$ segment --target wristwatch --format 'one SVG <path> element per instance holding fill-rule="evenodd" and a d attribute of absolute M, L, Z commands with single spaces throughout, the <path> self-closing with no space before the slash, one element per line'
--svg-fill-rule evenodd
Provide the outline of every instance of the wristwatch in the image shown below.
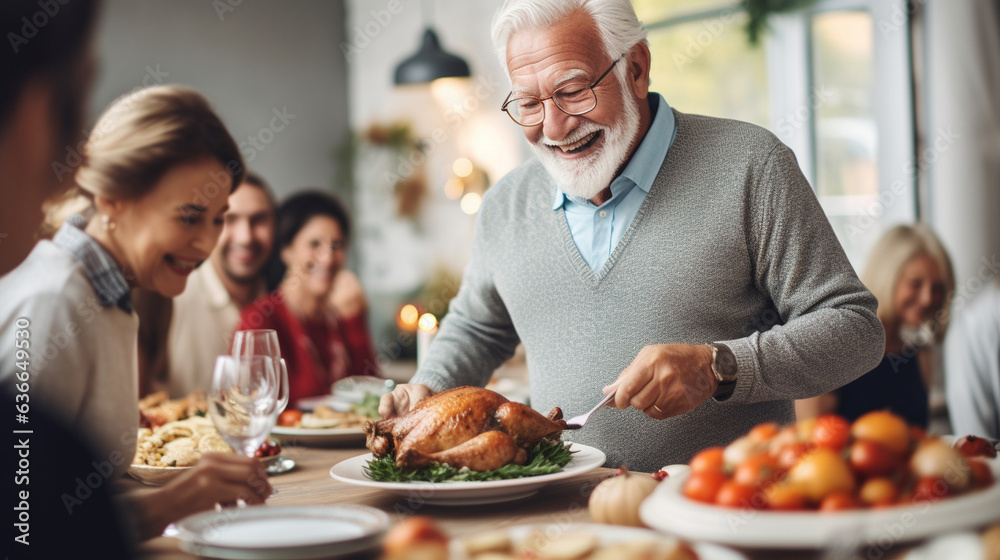
<path fill-rule="evenodd" d="M 724 344 L 718 343 L 709 343 L 708 346 L 712 348 L 713 358 L 711 366 L 713 374 L 718 382 L 718 388 L 712 396 L 715 401 L 724 401 L 731 395 L 735 388 L 737 379 L 738 365 L 735 355 L 729 347 Z"/>

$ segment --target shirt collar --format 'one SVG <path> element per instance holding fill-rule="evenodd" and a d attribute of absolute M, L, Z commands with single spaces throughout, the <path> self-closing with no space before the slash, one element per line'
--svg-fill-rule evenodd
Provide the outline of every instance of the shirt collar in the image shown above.
<path fill-rule="evenodd" d="M 672 110 L 661 95 L 651 92 L 649 102 L 655 115 L 649 129 L 623 171 L 611 184 L 612 198 L 625 187 L 617 179 L 626 178 L 648 194 L 672 143 L 676 128 L 675 117 Z M 564 206 L 567 199 L 581 203 L 586 202 L 566 194 L 557 186 L 552 210 L 556 210 Z"/>
<path fill-rule="evenodd" d="M 128 313 L 132 312 L 131 294 L 129 285 L 119 266 L 108 252 L 96 241 L 82 230 L 88 224 L 86 219 L 79 215 L 73 215 L 68 218 L 54 237 L 52 241 L 56 246 L 70 253 L 82 266 L 103 307 L 110 307 L 116 305 Z"/>

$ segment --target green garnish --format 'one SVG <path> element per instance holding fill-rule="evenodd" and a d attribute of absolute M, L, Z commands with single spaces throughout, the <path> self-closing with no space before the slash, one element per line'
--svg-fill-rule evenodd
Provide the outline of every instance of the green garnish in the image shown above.
<path fill-rule="evenodd" d="M 176 460 L 172 461 L 167 465 L 170 467 L 176 467 Z"/>
<path fill-rule="evenodd" d="M 351 405 L 351 411 L 357 414 L 376 420 L 381 419 L 381 415 L 378 412 L 379 405 L 381 397 L 377 394 L 369 392 L 366 392 L 361 402 Z"/>
<path fill-rule="evenodd" d="M 472 471 L 465 469 L 458 469 L 447 464 L 437 464 L 421 468 L 411 473 L 406 473 L 395 464 L 394 458 L 388 455 L 368 462 L 367 466 L 363 468 L 365 476 L 373 480 L 383 482 L 463 482 L 501 480 L 528 477 L 559 472 L 570 460 L 575 452 L 570 450 L 568 445 L 559 440 L 542 439 L 528 453 L 529 460 L 525 465 L 509 464 L 491 471 Z"/>

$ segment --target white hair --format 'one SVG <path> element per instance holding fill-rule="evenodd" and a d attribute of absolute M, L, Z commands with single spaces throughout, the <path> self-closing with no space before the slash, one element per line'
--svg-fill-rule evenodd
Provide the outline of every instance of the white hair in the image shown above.
<path fill-rule="evenodd" d="M 492 40 L 502 67 L 507 68 L 506 53 L 508 40 L 516 32 L 527 29 L 551 26 L 577 10 L 581 10 L 592 17 L 597 27 L 602 44 L 609 58 L 615 60 L 627 53 L 639 42 L 648 43 L 646 39 L 647 32 L 637 17 L 629 0 L 505 0 L 493 18 L 491 29 Z M 615 67 L 615 76 L 624 82 L 627 64 L 620 64 Z"/>

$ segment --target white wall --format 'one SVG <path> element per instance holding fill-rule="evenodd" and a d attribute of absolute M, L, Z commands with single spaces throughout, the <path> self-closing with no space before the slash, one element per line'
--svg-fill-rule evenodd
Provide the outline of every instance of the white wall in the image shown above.
<path fill-rule="evenodd" d="M 927 84 L 930 124 L 919 162 L 929 170 L 930 183 L 929 204 L 924 213 L 952 255 L 957 281 L 954 311 L 958 312 L 989 282 L 1000 274 L 997 260 L 1000 255 L 1000 112 L 1000 9 L 995 2 L 980 0 L 957 3 L 935 0 L 927 3 L 925 26 L 929 48 L 927 55 Z"/>
<path fill-rule="evenodd" d="M 419 287 L 435 268 L 443 267 L 459 275 L 467 262 L 475 217 L 462 213 L 458 201 L 446 199 L 442 188 L 451 175 L 451 163 L 458 157 L 468 157 L 495 181 L 522 162 L 524 146 L 522 131 L 498 110 L 509 90 L 509 80 L 494 53 L 489 34 L 490 20 L 501 1 L 424 0 L 347 0 L 347 39 L 341 49 L 348 62 L 351 126 L 362 131 L 373 123 L 386 123 L 400 119 L 408 121 L 429 146 L 425 168 L 430 192 L 422 214 L 414 220 L 396 219 L 390 185 L 383 171 L 397 171 L 400 162 L 389 154 L 368 154 L 358 170 L 359 185 L 357 215 L 360 233 L 357 246 L 362 280 L 370 293 L 404 294 Z M 395 87 L 392 82 L 395 65 L 417 51 L 425 24 L 433 25 L 445 50 L 463 57 L 470 65 L 472 77 L 465 81 Z"/>
<path fill-rule="evenodd" d="M 100 73 L 91 100 L 92 120 L 116 97 L 144 84 L 173 83 L 188 84 L 208 96 L 235 138 L 247 148 L 244 154 L 250 168 L 260 172 L 281 197 L 304 186 L 333 188 L 336 174 L 333 150 L 348 136 L 346 64 L 338 47 L 345 33 L 343 1 L 301 0 L 281 2 L 262 0 L 169 0 L 106 0 L 98 35 Z M 270 130 L 274 110 L 293 115 L 281 131 Z M 259 150 L 247 138 L 256 135 Z M 232 10 L 217 11 L 218 6 L 229 6 Z M 284 124 L 276 119 L 275 129 Z"/>

